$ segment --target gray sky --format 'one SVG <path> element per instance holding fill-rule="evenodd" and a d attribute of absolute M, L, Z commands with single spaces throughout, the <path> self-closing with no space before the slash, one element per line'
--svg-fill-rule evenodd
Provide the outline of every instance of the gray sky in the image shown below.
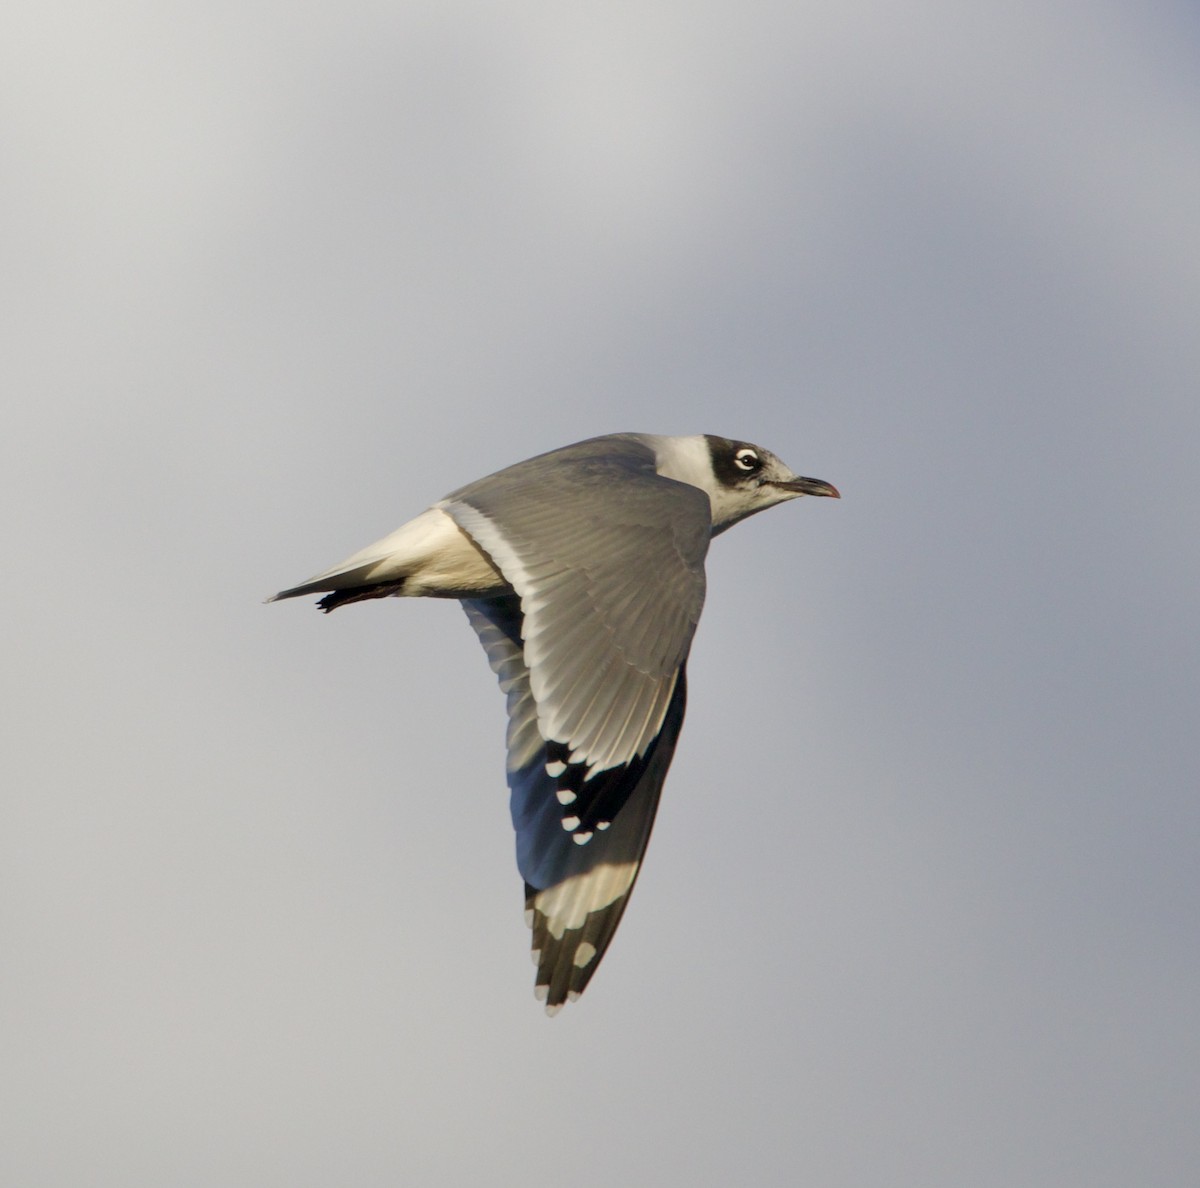
<path fill-rule="evenodd" d="M 1196 455 L 1200 431 L 1200 21 L 1181 3 L 506 4 L 17 4 L 0 42 L 3 541 L 8 562 L 0 804 L 0 1180 L 17 1185 L 225 1186 L 637 1184 L 1126 1188 L 1190 1183 L 1200 1160 L 1200 1016 Z M 453 603 L 379 602 L 331 615 L 260 600 L 378 537 L 456 486 L 528 455 L 599 432 L 627 430 L 743 436 L 844 493 L 764 513 L 716 542 L 692 665 L 690 710 L 643 875 L 617 939 L 583 1001 L 549 1022 L 535 1002 L 503 780 L 503 704 L 475 638 Z"/>

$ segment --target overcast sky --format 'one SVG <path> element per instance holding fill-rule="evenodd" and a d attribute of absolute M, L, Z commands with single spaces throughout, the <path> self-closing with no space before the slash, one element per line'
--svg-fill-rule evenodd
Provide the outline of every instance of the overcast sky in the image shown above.
<path fill-rule="evenodd" d="M 1198 444 L 1200 440 L 1200 20 L 1189 3 L 461 3 L 15 3 L 0 41 L 1 520 L 6 563 L 0 812 L 0 1180 L 11 1185 L 264 1188 L 569 1184 L 815 1185 L 824 1188 L 1178 1188 L 1200 1167 Z M 503 776 L 504 700 L 454 603 L 380 601 L 321 616 L 309 604 L 261 602 L 395 527 L 452 488 L 526 456 L 597 433 L 626 430 L 744 437 L 842 489 L 842 502 L 806 500 L 763 514 L 716 541 L 692 664 L 689 713 L 642 877 L 613 946 L 583 1000 L 549 1021 L 535 1001 Z"/>

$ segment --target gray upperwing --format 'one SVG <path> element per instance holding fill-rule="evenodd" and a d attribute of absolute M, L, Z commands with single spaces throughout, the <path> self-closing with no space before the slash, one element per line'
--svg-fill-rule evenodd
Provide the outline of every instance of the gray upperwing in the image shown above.
<path fill-rule="evenodd" d="M 645 763 L 634 774 L 626 799 L 609 828 L 600 831 L 583 847 L 561 828 L 556 781 L 545 772 L 546 747 L 537 730 L 536 709 L 521 648 L 521 613 L 517 596 L 513 594 L 462 602 L 506 696 L 509 720 L 507 772 L 519 870 L 526 884 L 526 913 L 537 970 L 536 991 L 550 1013 L 581 992 L 594 973 L 618 925 L 635 882 L 654 821 L 662 785 L 672 757 L 684 713 L 685 677 L 680 671 L 662 728 L 650 745 Z"/>
<path fill-rule="evenodd" d="M 545 743 L 538 731 L 536 707 L 529 685 L 528 672 L 524 664 L 520 632 L 522 616 L 517 596 L 512 593 L 485 599 L 463 599 L 461 603 L 482 645 L 507 701 L 508 726 L 506 738 L 507 758 L 506 769 L 510 774 L 526 767 L 536 760 L 544 764 Z"/>
<path fill-rule="evenodd" d="M 524 619 L 523 649 L 541 737 L 562 747 L 551 757 L 586 769 L 585 777 L 645 755 L 664 720 L 703 605 L 705 584 L 703 564 L 712 532 L 709 498 L 695 487 L 657 475 L 653 448 L 632 434 L 592 439 L 524 462 L 462 488 L 438 505 L 487 553 L 519 596 Z"/>

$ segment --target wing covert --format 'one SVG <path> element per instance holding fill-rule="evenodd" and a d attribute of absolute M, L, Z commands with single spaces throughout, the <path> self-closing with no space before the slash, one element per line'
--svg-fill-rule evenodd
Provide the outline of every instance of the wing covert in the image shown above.
<path fill-rule="evenodd" d="M 580 786 L 598 773 L 642 760 L 663 723 L 703 605 L 705 586 L 703 563 L 711 536 L 711 507 L 704 491 L 656 474 L 653 450 L 641 441 L 619 435 L 581 443 L 523 463 L 458 490 L 438 505 L 487 553 L 520 598 L 522 646 L 541 737 L 558 746 L 549 762 L 579 769 L 572 781 Z M 606 810 L 597 810 L 589 820 L 599 825 Z M 582 814 L 575 827 L 586 833 Z"/>

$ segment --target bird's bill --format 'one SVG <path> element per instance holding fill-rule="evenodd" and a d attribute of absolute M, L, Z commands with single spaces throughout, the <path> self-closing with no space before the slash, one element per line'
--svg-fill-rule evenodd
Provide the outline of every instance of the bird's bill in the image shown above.
<path fill-rule="evenodd" d="M 792 492 L 798 495 L 807 495 L 840 498 L 840 493 L 833 485 L 822 480 L 806 477 L 797 476 L 792 479 L 780 482 L 773 482 L 772 485 L 786 491 Z"/>

